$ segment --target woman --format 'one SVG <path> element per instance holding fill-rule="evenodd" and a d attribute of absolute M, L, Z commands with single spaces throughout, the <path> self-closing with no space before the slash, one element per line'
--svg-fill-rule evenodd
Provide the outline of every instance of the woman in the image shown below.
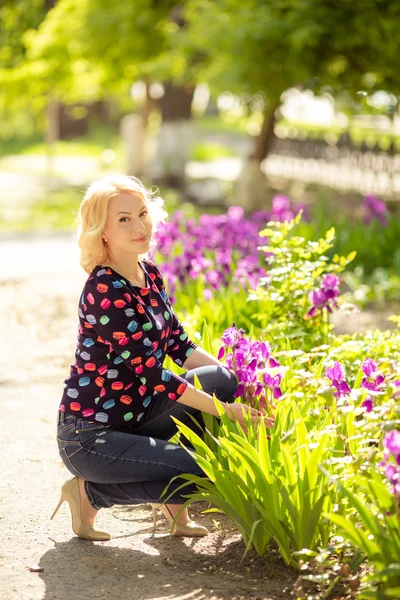
<path fill-rule="evenodd" d="M 157 227 L 167 216 L 161 198 L 155 196 L 134 177 L 119 175 L 104 178 L 89 187 L 81 204 L 78 215 L 78 241 L 81 252 L 80 263 L 88 274 L 79 303 L 79 322 L 75 361 L 66 380 L 58 414 L 57 440 L 62 461 L 75 477 L 62 485 L 61 498 L 52 518 L 65 500 L 71 509 L 73 532 L 82 538 L 94 540 L 109 540 L 111 535 L 94 529 L 95 516 L 100 509 L 119 504 L 152 504 L 155 525 L 155 512 L 158 507 L 171 523 L 184 502 L 176 480 L 169 489 L 175 492 L 166 504 L 160 505 L 162 491 L 174 476 L 189 473 L 205 476 L 189 453 L 179 445 L 167 442 L 177 431 L 173 416 L 195 430 L 191 414 L 202 425 L 201 411 L 218 416 L 212 396 L 213 392 L 226 410 L 236 390 L 236 378 L 221 362 L 189 340 L 168 299 L 161 274 L 147 255 Z M 207 529 L 191 521 L 185 509 L 177 521 L 175 535 L 202 536 L 208 533 Z M 167 354 L 187 372 L 179 376 L 164 368 L 163 362 Z M 227 411 L 231 418 L 244 422 L 243 405 L 234 402 Z M 203 392 L 193 386 L 194 374 L 198 376 Z M 246 406 L 254 421 L 259 419 L 258 412 Z M 274 419 L 265 418 L 266 426 L 271 427 Z M 193 488 L 187 487 L 181 492 L 185 494 Z"/>

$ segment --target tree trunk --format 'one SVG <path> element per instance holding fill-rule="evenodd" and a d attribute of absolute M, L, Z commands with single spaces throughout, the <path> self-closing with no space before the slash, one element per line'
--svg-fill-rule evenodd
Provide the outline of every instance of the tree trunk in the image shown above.
<path fill-rule="evenodd" d="M 164 85 L 164 94 L 159 103 L 162 119 L 158 140 L 157 154 L 151 168 L 151 177 L 166 185 L 182 189 L 185 184 L 185 169 L 192 139 L 191 107 L 196 85 L 192 83 L 181 86 L 176 84 L 172 81 L 166 81 Z M 185 28 L 185 21 L 183 15 L 183 5 L 177 5 L 171 9 L 170 20 L 181 28 Z"/>
<path fill-rule="evenodd" d="M 50 96 L 49 96 L 46 109 L 47 123 L 45 139 L 46 143 L 47 165 L 47 177 L 50 177 L 53 173 L 55 153 L 55 142 L 59 141 L 60 125 L 60 103 L 56 101 Z"/>
<path fill-rule="evenodd" d="M 255 140 L 253 150 L 250 154 L 247 161 L 244 165 L 235 186 L 235 201 L 238 205 L 242 206 L 247 213 L 256 210 L 267 209 L 268 189 L 268 184 L 265 176 L 260 167 L 263 160 L 265 159 L 269 152 L 274 131 L 274 125 L 276 120 L 275 113 L 280 103 L 271 102 L 264 114 L 264 119 L 260 133 Z"/>
<path fill-rule="evenodd" d="M 264 118 L 260 134 L 255 139 L 253 151 L 248 158 L 256 160 L 260 163 L 267 157 L 270 148 L 271 142 L 274 132 L 274 127 L 276 120 L 275 113 L 280 104 L 274 103 L 271 104 L 264 113 Z"/>
<path fill-rule="evenodd" d="M 164 84 L 165 93 L 159 102 L 163 123 L 191 119 L 191 106 L 195 90 L 195 86 L 189 85 L 183 87 L 175 85 L 172 81 L 169 81 Z"/>
<path fill-rule="evenodd" d="M 146 97 L 145 102 L 140 112 L 142 119 L 144 128 L 147 132 L 147 128 L 150 115 L 152 111 L 158 108 L 158 101 L 152 98 L 149 90 L 150 86 L 150 82 L 146 81 Z"/>

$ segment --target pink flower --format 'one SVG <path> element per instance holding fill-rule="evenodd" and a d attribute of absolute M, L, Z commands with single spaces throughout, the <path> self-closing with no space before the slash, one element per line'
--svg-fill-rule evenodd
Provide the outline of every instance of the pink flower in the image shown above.
<path fill-rule="evenodd" d="M 373 409 L 373 400 L 372 396 L 368 396 L 364 401 L 361 406 L 366 409 L 366 412 L 370 413 Z"/>
<path fill-rule="evenodd" d="M 367 377 L 370 377 L 377 369 L 377 365 L 372 359 L 368 358 L 363 361 L 362 365 L 362 369 L 364 373 Z"/>

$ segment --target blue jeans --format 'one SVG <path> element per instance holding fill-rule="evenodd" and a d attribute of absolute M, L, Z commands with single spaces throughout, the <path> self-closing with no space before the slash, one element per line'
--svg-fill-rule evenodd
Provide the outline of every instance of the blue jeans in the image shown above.
<path fill-rule="evenodd" d="M 116 504 L 124 505 L 161 502 L 161 493 L 173 477 L 189 473 L 203 477 L 207 477 L 204 472 L 186 450 L 179 445 L 167 441 L 178 431 L 171 415 L 201 435 L 201 430 L 195 425 L 189 415 L 193 415 L 202 427 L 204 423 L 200 411 L 169 399 L 160 394 L 156 402 L 152 403 L 142 419 L 134 428 L 108 426 L 58 411 L 57 439 L 60 455 L 66 467 L 74 476 L 84 479 L 85 490 L 92 506 L 97 509 L 110 507 Z M 192 384 L 196 373 L 204 391 L 210 394 L 214 393 L 221 401 L 232 402 L 237 385 L 235 376 L 224 368 L 219 366 L 207 366 L 191 370 L 181 376 Z M 196 485 L 189 485 L 179 491 L 175 491 L 185 480 L 178 479 L 169 486 L 168 493 L 175 492 L 168 502 L 172 504 L 182 504 L 187 500 L 181 496 L 196 491 Z"/>

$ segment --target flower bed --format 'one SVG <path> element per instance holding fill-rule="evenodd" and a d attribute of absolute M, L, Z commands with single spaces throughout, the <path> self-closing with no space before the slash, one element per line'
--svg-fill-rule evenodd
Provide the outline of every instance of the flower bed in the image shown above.
<path fill-rule="evenodd" d="M 207 500 L 230 517 L 242 534 L 247 549 L 254 547 L 259 554 L 267 552 L 272 540 L 276 543 L 285 563 L 301 570 L 312 560 L 317 561 L 331 552 L 337 538 L 347 545 L 345 566 L 340 564 L 342 554 L 335 549 L 338 565 L 335 577 L 360 586 L 360 597 L 397 598 L 400 587 L 400 431 L 400 332 L 370 332 L 364 335 L 334 336 L 328 317 L 335 310 L 351 310 L 340 298 L 340 275 L 355 255 L 327 257 L 327 253 L 334 245 L 334 230 L 315 242 L 294 234 L 301 220 L 298 214 L 291 222 L 275 220 L 259 231 L 260 221 L 244 221 L 243 215 L 235 208 L 219 223 L 204 219 L 201 226 L 189 224 L 192 239 L 184 242 L 186 253 L 182 252 L 179 217 L 174 220 L 176 235 L 169 248 L 163 241 L 164 253 L 172 257 L 176 303 L 190 335 L 236 372 L 239 385 L 237 395 L 241 402 L 247 402 L 268 414 L 275 413 L 275 428 L 266 430 L 264 425 L 252 426 L 249 421 L 245 430 L 237 423 L 232 423 L 222 411 L 220 422 L 206 415 L 207 431 L 203 441 L 182 424 L 178 427 L 193 444 L 193 457 L 208 475 L 208 480 L 186 476 L 187 481 L 196 481 L 199 490 L 187 500 Z M 209 234 L 208 247 L 202 250 L 201 231 Z M 332 584 L 310 574 L 322 589 Z M 241 280 L 248 267 L 249 276 Z"/>

